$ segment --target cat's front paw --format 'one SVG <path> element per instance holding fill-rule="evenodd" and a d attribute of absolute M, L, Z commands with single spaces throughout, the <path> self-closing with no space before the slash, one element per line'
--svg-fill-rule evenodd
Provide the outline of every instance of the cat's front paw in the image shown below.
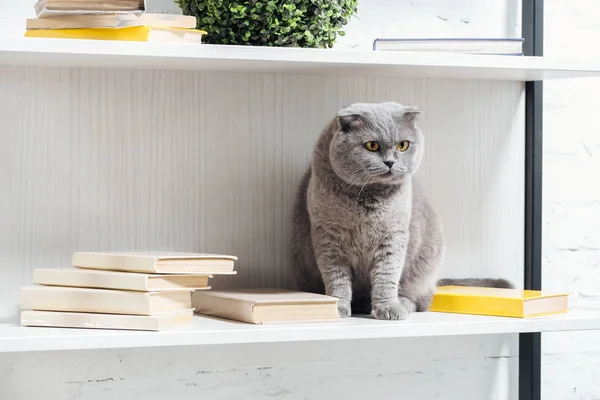
<path fill-rule="evenodd" d="M 350 302 L 342 300 L 339 300 L 338 305 L 338 311 L 341 318 L 346 318 L 351 316 L 351 306 Z"/>
<path fill-rule="evenodd" d="M 377 319 L 382 320 L 403 320 L 407 318 L 411 311 L 409 307 L 405 304 L 400 303 L 392 303 L 383 305 L 375 306 L 372 311 L 372 315 Z"/>

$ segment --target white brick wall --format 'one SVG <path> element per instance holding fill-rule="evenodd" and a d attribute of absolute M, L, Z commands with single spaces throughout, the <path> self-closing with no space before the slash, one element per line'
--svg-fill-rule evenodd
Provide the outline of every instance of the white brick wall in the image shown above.
<path fill-rule="evenodd" d="M 545 83 L 544 104 L 544 245 L 543 284 L 546 289 L 565 290 L 572 294 L 574 301 L 600 309 L 600 302 L 592 296 L 600 296 L 600 183 L 600 100 L 597 95 L 600 91 L 600 79 L 583 80 Z M 588 400 L 600 399 L 600 333 L 596 332 L 549 333 L 543 336 L 543 400 L 574 399 Z M 554 0 L 545 2 L 545 55 L 549 57 L 563 57 L 600 59 L 600 46 L 596 43 L 600 36 L 600 3 L 596 0 Z"/>
<path fill-rule="evenodd" d="M 543 283 L 545 288 L 552 290 L 566 290 L 573 295 L 573 301 L 600 308 L 600 182 L 600 79 L 551 82 L 545 84 L 544 115 L 544 258 Z M 362 0 L 359 15 L 347 28 L 347 35 L 339 41 L 338 48 L 370 48 L 374 36 L 474 36 L 478 35 L 491 36 L 516 35 L 520 28 L 520 5 L 518 0 L 404 0 Z M 543 345 L 543 400 L 574 399 L 591 400 L 600 398 L 600 333 L 591 332 L 545 334 Z M 545 2 L 545 56 L 600 59 L 600 0 L 551 0 Z M 0 0 L 0 36 L 22 36 L 23 18 L 31 15 L 33 0 Z M 173 9 L 171 0 L 154 0 L 149 3 L 154 10 Z"/>

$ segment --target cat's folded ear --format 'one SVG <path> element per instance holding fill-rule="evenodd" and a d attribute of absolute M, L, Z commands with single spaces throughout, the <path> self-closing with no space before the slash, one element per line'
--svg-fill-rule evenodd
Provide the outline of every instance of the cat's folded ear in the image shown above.
<path fill-rule="evenodd" d="M 407 123 L 411 125 L 412 125 L 416 124 L 419 120 L 421 113 L 421 111 L 414 107 L 404 107 L 401 118 Z"/>
<path fill-rule="evenodd" d="M 357 106 L 353 105 L 342 109 L 338 113 L 338 120 L 341 130 L 346 132 L 354 130 L 360 127 L 366 122 L 364 117 L 356 107 Z"/>
<path fill-rule="evenodd" d="M 338 117 L 339 124 L 342 131 L 347 132 L 357 129 L 364 124 L 364 117 L 358 114 L 351 114 L 343 115 L 339 114 Z"/>

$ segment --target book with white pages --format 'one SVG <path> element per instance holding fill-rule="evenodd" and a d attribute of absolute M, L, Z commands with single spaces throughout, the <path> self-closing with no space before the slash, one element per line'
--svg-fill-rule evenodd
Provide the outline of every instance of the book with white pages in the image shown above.
<path fill-rule="evenodd" d="M 173 312 L 150 316 L 142 315 L 129 315 L 107 314 L 76 312 L 46 311 L 40 311 L 28 310 L 22 311 L 20 321 L 22 326 L 69 328 L 101 329 L 124 330 L 161 331 L 183 326 L 192 321 L 193 315 L 193 309 Z"/>
<path fill-rule="evenodd" d="M 181 290 L 206 290 L 210 288 L 208 281 L 211 275 L 184 274 L 186 275 L 171 274 L 167 275 L 97 270 L 69 268 L 67 269 L 34 269 L 33 274 L 33 283 L 38 285 L 109 289 L 151 292 Z"/>
<path fill-rule="evenodd" d="M 66 29 L 117 28 L 140 26 L 152 26 L 156 27 L 161 26 L 172 28 L 185 28 L 192 29 L 196 27 L 196 18 L 192 16 L 165 14 L 160 14 L 146 13 L 139 15 L 128 12 L 122 13 L 98 14 L 79 14 L 52 16 L 48 16 L 43 18 L 27 19 L 26 24 L 26 30 Z"/>
<path fill-rule="evenodd" d="M 38 0 L 34 6 L 36 18 L 41 18 L 54 16 L 71 15 L 96 14 L 129 13 L 140 15 L 146 10 L 145 0 L 106 0 L 102 1 L 92 0 Z"/>
<path fill-rule="evenodd" d="M 497 55 L 509 55 L 520 56 L 524 54 L 522 48 L 524 40 L 521 38 L 376 38 L 373 43 L 373 50 L 378 51 L 386 51 L 432 53 L 476 54 Z"/>
<path fill-rule="evenodd" d="M 195 274 L 206 275 L 235 274 L 234 267 L 237 257 L 229 255 L 198 253 L 164 252 L 117 252 L 113 253 L 91 252 L 74 252 L 72 259 L 72 265 L 78 268 L 159 274 Z"/>
<path fill-rule="evenodd" d="M 20 310 L 55 311 L 118 314 L 143 315 L 155 315 L 184 310 L 192 308 L 191 301 L 191 290 L 180 291 L 150 292 L 131 291 L 70 287 L 46 286 L 30 286 L 20 288 Z"/>

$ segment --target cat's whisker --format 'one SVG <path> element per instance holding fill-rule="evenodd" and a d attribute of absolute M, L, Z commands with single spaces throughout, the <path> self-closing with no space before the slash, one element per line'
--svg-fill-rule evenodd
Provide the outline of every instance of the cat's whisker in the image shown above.
<path fill-rule="evenodd" d="M 343 181 L 341 187 L 342 191 L 346 191 L 352 187 L 350 186 L 359 186 L 364 178 L 365 172 L 359 169 L 352 173 L 347 180 Z"/>
<path fill-rule="evenodd" d="M 354 186 L 360 186 L 361 188 L 359 191 L 357 199 L 361 194 L 364 189 L 364 188 L 368 183 L 368 181 L 364 178 L 366 178 L 370 175 L 367 173 L 362 172 L 356 179 Z"/>
<path fill-rule="evenodd" d="M 360 198 L 361 195 L 366 185 L 366 181 L 362 186 L 358 194 L 357 199 Z"/>

